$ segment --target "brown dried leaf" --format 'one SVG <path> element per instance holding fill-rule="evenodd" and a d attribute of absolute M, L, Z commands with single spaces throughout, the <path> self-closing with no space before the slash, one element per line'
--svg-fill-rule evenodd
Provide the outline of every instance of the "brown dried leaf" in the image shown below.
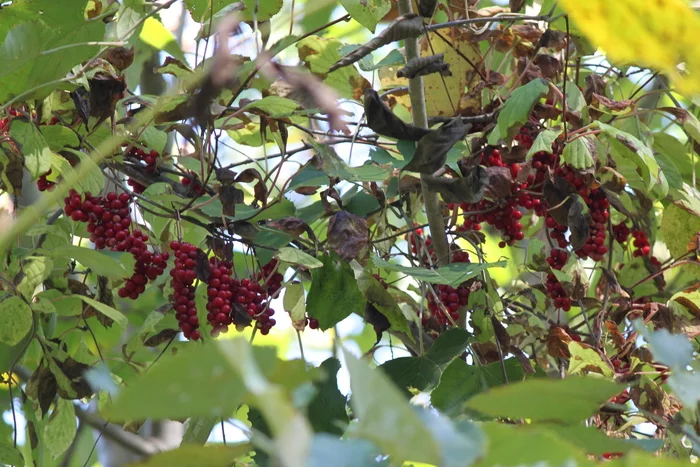
<path fill-rule="evenodd" d="M 149 347 L 156 347 L 164 342 L 168 342 L 174 339 L 176 335 L 181 331 L 173 329 L 164 329 L 156 334 L 146 339 L 143 343 L 144 346 Z"/>
<path fill-rule="evenodd" d="M 506 198 L 512 194 L 513 182 L 512 175 L 510 169 L 506 167 L 487 167 L 486 170 L 488 177 L 488 186 L 487 190 L 494 199 Z"/>
<path fill-rule="evenodd" d="M 594 92 L 591 95 L 591 100 L 590 105 L 599 110 L 604 112 L 605 110 L 609 111 L 606 113 L 613 113 L 617 114 L 621 113 L 625 113 L 625 111 L 633 111 L 635 107 L 635 101 L 629 100 L 616 101 Z"/>
<path fill-rule="evenodd" d="M 117 103 L 122 97 L 127 88 L 124 76 L 115 77 L 107 73 L 101 72 L 97 72 L 92 79 L 88 80 L 90 89 L 89 93 L 90 99 L 90 116 L 96 117 L 97 121 L 94 127 L 99 126 L 105 119 L 114 117 L 115 108 Z"/>
<path fill-rule="evenodd" d="M 58 388 L 57 382 L 55 377 L 48 367 L 42 362 L 32 374 L 28 381 L 25 389 L 27 396 L 33 400 L 38 401 L 43 417 L 45 416 L 54 400 L 56 396 Z"/>
<path fill-rule="evenodd" d="M 342 258 L 347 261 L 355 259 L 362 263 L 369 251 L 369 229 L 367 225 L 367 221 L 363 218 L 346 211 L 339 211 L 330 218 L 328 227 L 327 236 L 328 242 L 331 248 Z"/>
<path fill-rule="evenodd" d="M 568 344 L 573 340 L 563 328 L 558 326 L 552 326 L 549 330 L 546 341 L 548 352 L 553 358 L 562 358 L 567 359 L 571 357 L 568 347 Z"/>
<path fill-rule="evenodd" d="M 560 61 L 556 58 L 550 55 L 546 54 L 539 54 L 534 58 L 533 62 L 540 70 L 543 77 L 549 79 L 555 79 L 560 74 L 562 70 Z"/>
<path fill-rule="evenodd" d="M 616 323 L 609 320 L 605 322 L 605 326 L 609 334 L 613 341 L 613 343 L 618 350 L 622 349 L 626 343 L 626 341 L 622 335 Z"/>
<path fill-rule="evenodd" d="M 526 2 L 526 0 L 510 0 L 509 3 L 510 11 L 514 13 L 518 12 L 522 9 Z"/>
<path fill-rule="evenodd" d="M 222 168 L 216 168 L 215 171 L 215 176 L 217 181 L 218 181 L 223 185 L 230 185 L 237 181 L 237 173 L 233 170 Z"/>
<path fill-rule="evenodd" d="M 557 31 L 550 28 L 545 31 L 539 41 L 538 46 L 557 50 L 562 50 L 567 46 L 566 33 L 561 31 Z"/>
<path fill-rule="evenodd" d="M 580 195 L 575 195 L 572 202 L 568 213 L 567 222 L 571 232 L 570 239 L 572 246 L 575 250 L 581 249 L 587 241 L 589 236 L 589 231 L 592 219 L 589 213 L 583 211 L 586 211 L 586 205 Z"/>
<path fill-rule="evenodd" d="M 411 79 L 419 76 L 423 76 L 434 73 L 439 73 L 443 76 L 451 76 L 450 65 L 444 62 L 444 53 L 423 57 L 419 57 L 409 60 L 405 66 L 397 71 L 397 77 Z"/>
<path fill-rule="evenodd" d="M 195 270 L 198 279 L 204 283 L 208 282 L 211 270 L 209 260 L 206 253 L 200 249 L 196 250 L 197 255 L 196 259 Z"/>
<path fill-rule="evenodd" d="M 129 50 L 124 47 L 113 47 L 104 52 L 101 57 L 111 64 L 116 70 L 122 71 L 128 68 L 133 63 L 135 50 L 133 46 Z"/>
<path fill-rule="evenodd" d="M 577 193 L 575 187 L 565 179 L 560 177 L 553 178 L 547 177 L 544 184 L 543 191 L 544 197 L 550 208 L 549 213 L 559 224 L 568 225 L 568 214 L 573 202 L 572 195 Z"/>
<path fill-rule="evenodd" d="M 436 171 L 443 166 L 446 160 L 448 151 L 459 141 L 464 139 L 472 124 L 465 124 L 459 119 L 454 119 L 428 134 L 419 140 L 413 158 L 404 166 L 404 170 L 409 171 L 432 175 Z"/>
<path fill-rule="evenodd" d="M 372 304 L 368 302 L 365 307 L 365 311 L 364 318 L 367 323 L 372 325 L 377 337 L 375 344 L 376 346 L 380 341 L 384 331 L 388 330 L 391 326 L 389 321 L 387 317 L 383 314 Z"/>
<path fill-rule="evenodd" d="M 482 199 L 489 183 L 489 174 L 486 169 L 480 166 L 474 166 L 466 176 L 449 178 L 427 175 L 423 177 L 426 184 L 431 190 L 437 191 L 445 202 L 450 203 L 476 203 Z"/>
<path fill-rule="evenodd" d="M 303 219 L 296 217 L 290 217 L 273 221 L 268 223 L 267 226 L 284 232 L 296 237 L 301 236 L 305 232 L 310 233 L 311 236 L 313 233 L 308 224 Z"/>
<path fill-rule="evenodd" d="M 221 200 L 223 208 L 222 213 L 226 216 L 235 216 L 236 208 L 236 204 L 240 204 L 244 202 L 244 192 L 241 190 L 233 186 L 225 186 L 223 185 L 219 187 L 219 196 Z"/>
<path fill-rule="evenodd" d="M 430 130 L 410 125 L 406 123 L 395 115 L 381 99 L 376 91 L 372 89 L 366 89 L 364 96 L 364 107 L 367 120 L 367 126 L 378 134 L 389 137 L 403 140 L 418 141 L 425 136 L 430 133 Z"/>
<path fill-rule="evenodd" d="M 92 396 L 94 392 L 83 375 L 91 367 L 81 362 L 77 361 L 70 357 L 68 357 L 62 362 L 56 360 L 56 363 L 61 370 L 71 382 L 71 388 L 76 394 L 75 398 L 80 399 Z M 67 394 L 58 386 L 58 392 L 59 396 L 66 399 L 72 399 L 71 395 Z"/>

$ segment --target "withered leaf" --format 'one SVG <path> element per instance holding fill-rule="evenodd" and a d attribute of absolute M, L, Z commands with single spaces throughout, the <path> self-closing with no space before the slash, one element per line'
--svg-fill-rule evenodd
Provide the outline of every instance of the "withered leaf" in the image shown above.
<path fill-rule="evenodd" d="M 570 240 L 574 250 L 578 250 L 587 242 L 589 235 L 589 230 L 592 219 L 587 210 L 585 203 L 580 195 L 575 195 L 569 209 L 567 226 L 568 225 L 571 231 Z"/>
<path fill-rule="evenodd" d="M 525 0 L 510 0 L 509 2 L 510 10 L 513 14 L 518 12 L 522 9 L 526 2 Z"/>
<path fill-rule="evenodd" d="M 626 111 L 633 111 L 635 106 L 634 101 L 630 100 L 626 100 L 616 101 L 594 92 L 591 95 L 591 100 L 590 105 L 602 111 L 608 110 L 606 111 L 617 113 L 622 113 Z"/>
<path fill-rule="evenodd" d="M 618 325 L 614 322 L 609 320 L 605 322 L 605 326 L 617 349 L 621 349 L 625 346 L 626 341 L 620 332 Z"/>
<path fill-rule="evenodd" d="M 549 330 L 546 341 L 548 353 L 555 358 L 570 358 L 571 356 L 567 345 L 573 340 L 563 328 L 558 326 L 552 326 Z"/>
<path fill-rule="evenodd" d="M 376 91 L 372 89 L 366 89 L 364 96 L 364 109 L 367 120 L 367 126 L 378 134 L 385 136 L 402 140 L 418 141 L 432 131 L 412 125 L 406 123 L 395 115 L 381 99 Z"/>
<path fill-rule="evenodd" d="M 215 255 L 219 257 L 229 261 L 233 259 L 233 247 L 232 243 L 217 237 L 207 237 L 207 242 L 208 246 L 212 249 Z"/>
<path fill-rule="evenodd" d="M 296 217 L 289 217 L 282 219 L 273 221 L 268 223 L 267 226 L 284 232 L 296 237 L 300 236 L 305 232 L 313 234 L 313 232 L 308 225 L 303 219 Z"/>
<path fill-rule="evenodd" d="M 7 161 L 7 164 L 0 163 L 0 185 L 2 189 L 12 194 L 21 195 L 24 169 L 21 157 L 14 152 L 3 147 L 2 149 Z"/>
<path fill-rule="evenodd" d="M 231 303 L 232 308 L 231 315 L 232 323 L 236 326 L 237 330 L 241 331 L 247 327 L 252 323 L 252 318 L 249 314 L 247 310 L 243 305 L 236 302 Z"/>
<path fill-rule="evenodd" d="M 42 417 L 46 415 L 57 394 L 58 387 L 57 382 L 55 377 L 47 365 L 42 362 L 32 374 L 28 381 L 25 389 L 27 396 L 34 400 L 38 401 L 42 413 Z"/>
<path fill-rule="evenodd" d="M 89 121 L 89 117 L 91 112 L 90 107 L 90 93 L 84 86 L 80 86 L 73 91 L 69 93 L 73 101 L 79 116 L 83 123 L 88 129 Z"/>
<path fill-rule="evenodd" d="M 390 323 L 387 317 L 383 314 L 372 304 L 368 302 L 365 307 L 364 319 L 367 323 L 372 325 L 377 337 L 375 344 L 376 346 L 380 341 L 384 332 L 390 328 Z"/>
<path fill-rule="evenodd" d="M 400 78 L 406 78 L 411 79 L 419 76 L 423 76 L 435 73 L 439 73 L 444 76 L 451 76 L 450 67 L 449 63 L 444 63 L 444 53 L 423 57 L 419 57 L 409 60 L 405 66 L 397 71 L 396 75 Z"/>
<path fill-rule="evenodd" d="M 71 382 L 71 388 L 76 394 L 76 398 L 79 399 L 90 397 L 94 392 L 83 375 L 91 367 L 70 357 L 68 357 L 62 362 L 57 360 L 56 363 L 61 370 L 68 378 Z M 70 395 L 66 393 L 58 386 L 58 392 L 59 396 L 66 399 L 71 399 Z"/>
<path fill-rule="evenodd" d="M 405 165 L 404 170 L 428 174 L 432 174 L 444 165 L 448 152 L 456 143 L 464 138 L 471 127 L 471 124 L 465 124 L 459 119 L 454 119 L 428 134 L 419 140 L 413 157 L 409 163 Z"/>
<path fill-rule="evenodd" d="M 128 68 L 133 63 L 135 50 L 133 46 L 130 49 L 120 46 L 110 48 L 102 54 L 102 58 L 111 64 L 116 70 L 122 71 Z"/>
<path fill-rule="evenodd" d="M 481 200 L 489 183 L 489 175 L 486 169 L 480 166 L 474 166 L 465 176 L 452 178 L 437 177 L 430 175 L 425 176 L 424 180 L 427 186 L 432 190 L 437 191 L 445 202 L 450 203 L 475 203 Z"/>
<path fill-rule="evenodd" d="M 98 286 L 97 301 L 106 305 L 114 309 L 114 302 L 113 295 L 109 280 L 106 276 L 98 276 Z M 115 323 L 113 319 L 96 310 L 97 318 L 100 323 L 106 328 L 110 328 Z"/>
<path fill-rule="evenodd" d="M 550 55 L 546 54 L 539 54 L 534 58 L 533 63 L 539 67 L 541 72 L 542 76 L 548 79 L 554 79 L 558 76 L 561 71 L 561 65 L 560 61 L 556 58 Z"/>
<path fill-rule="evenodd" d="M 321 193 L 321 198 L 324 210 L 327 214 L 333 214 L 333 208 L 329 198 L 335 200 L 339 208 L 342 209 L 343 205 L 342 200 L 338 192 L 335 188 L 331 186 L 326 190 Z"/>
<path fill-rule="evenodd" d="M 244 239 L 251 240 L 255 237 L 259 231 L 257 227 L 251 223 L 246 221 L 237 221 L 229 225 L 229 232 L 238 235 Z"/>
<path fill-rule="evenodd" d="M 226 216 L 235 216 L 236 208 L 236 204 L 240 204 L 244 202 L 244 192 L 241 190 L 233 186 L 221 186 L 219 189 L 219 196 L 221 200 L 223 208 L 223 214 Z"/>
<path fill-rule="evenodd" d="M 372 52 L 377 49 L 392 42 L 397 41 L 416 36 L 422 33 L 424 28 L 423 18 L 415 14 L 409 14 L 400 17 L 393 21 L 387 28 L 365 44 L 351 52 L 347 55 L 339 60 L 329 68 L 328 73 L 332 72 L 342 67 L 348 66 L 358 61 Z"/>
<path fill-rule="evenodd" d="M 553 178 L 547 177 L 543 187 L 543 195 L 550 208 L 549 214 L 560 224 L 564 225 L 568 225 L 568 213 L 573 202 L 571 197 L 576 191 L 575 187 L 565 179 L 560 177 Z"/>
<path fill-rule="evenodd" d="M 549 48 L 557 50 L 563 50 L 567 45 L 566 36 L 567 36 L 565 32 L 559 31 L 549 28 L 544 33 L 541 37 L 538 46 L 540 47 Z"/>
<path fill-rule="evenodd" d="M 418 12 L 422 17 L 427 18 L 431 18 L 436 8 L 437 4 L 437 0 L 419 0 L 418 5 Z"/>
<path fill-rule="evenodd" d="M 416 193 L 421 191 L 421 181 L 419 178 L 409 175 L 403 175 L 399 181 L 399 193 Z"/>
<path fill-rule="evenodd" d="M 262 180 L 254 185 L 254 197 L 257 201 L 261 203 L 264 208 L 267 204 L 268 191 L 266 186 Z"/>
<path fill-rule="evenodd" d="M 328 242 L 331 248 L 342 258 L 347 261 L 355 259 L 361 262 L 369 252 L 369 229 L 367 225 L 367 221 L 363 218 L 343 210 L 336 213 L 330 218 L 328 227 L 327 236 Z"/>
<path fill-rule="evenodd" d="M 195 267 L 195 271 L 199 280 L 205 283 L 208 282 L 211 270 L 209 260 L 206 254 L 201 249 L 197 249 L 196 252 L 197 254 Z"/>
<path fill-rule="evenodd" d="M 231 169 L 221 168 L 217 168 L 215 171 L 215 176 L 217 181 L 218 181 L 223 185 L 230 185 L 237 181 L 237 173 Z"/>
<path fill-rule="evenodd" d="M 89 94 L 90 98 L 90 116 L 97 117 L 96 127 L 106 119 L 114 116 L 115 108 L 117 103 L 122 97 L 127 88 L 124 76 L 116 77 L 98 71 L 93 78 L 88 80 L 90 90 Z"/>
<path fill-rule="evenodd" d="M 513 184 L 512 173 L 508 167 L 487 167 L 486 171 L 488 175 L 488 191 L 494 199 L 506 198 L 512 194 Z"/>
<path fill-rule="evenodd" d="M 593 99 L 593 94 L 601 95 L 605 95 L 606 83 L 602 76 L 594 73 L 593 73 L 585 77 L 586 88 L 584 92 L 584 98 L 589 105 Z"/>
<path fill-rule="evenodd" d="M 180 331 L 175 329 L 164 329 L 156 334 L 146 339 L 143 343 L 144 346 L 149 347 L 156 347 L 162 343 L 171 341 Z"/>

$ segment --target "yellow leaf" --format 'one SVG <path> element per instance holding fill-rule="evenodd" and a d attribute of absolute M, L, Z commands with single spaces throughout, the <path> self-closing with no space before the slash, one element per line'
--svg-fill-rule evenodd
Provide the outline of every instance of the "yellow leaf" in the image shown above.
<path fill-rule="evenodd" d="M 700 19 L 684 0 L 660 0 L 652 1 L 614 0 L 563 0 L 559 3 L 568 13 L 579 29 L 590 41 L 603 50 L 612 61 L 620 63 L 635 64 L 656 69 L 667 74 L 682 94 L 695 94 L 700 92 L 700 81 L 697 74 L 700 69 L 700 53 L 696 46 L 696 35 L 700 27 Z M 682 73 L 677 66 L 683 62 L 690 74 Z"/>

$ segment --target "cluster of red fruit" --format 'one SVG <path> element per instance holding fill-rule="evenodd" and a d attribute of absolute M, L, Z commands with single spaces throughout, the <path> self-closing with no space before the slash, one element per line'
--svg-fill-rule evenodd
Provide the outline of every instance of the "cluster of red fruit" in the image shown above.
<path fill-rule="evenodd" d="M 2 119 L 0 119 L 0 132 L 3 132 L 9 129 L 10 124 L 11 120 L 10 117 L 18 117 L 22 115 L 23 114 L 19 111 L 15 109 L 10 107 L 8 110 L 8 117 L 6 117 Z"/>
<path fill-rule="evenodd" d="M 37 179 L 37 187 L 39 191 L 43 192 L 44 191 L 51 190 L 56 186 L 55 182 L 50 181 L 46 178 L 52 174 L 51 168 L 49 171 L 42 175 Z"/>
<path fill-rule="evenodd" d="M 553 299 L 555 307 L 567 312 L 571 309 L 572 303 L 571 299 L 567 294 L 562 284 L 553 273 L 548 273 L 545 287 L 550 297 Z M 559 249 L 554 249 L 550 252 L 550 256 L 546 260 L 552 269 L 561 270 L 568 260 L 569 255 L 565 250 Z"/>
<path fill-rule="evenodd" d="M 188 187 L 196 194 L 204 194 L 204 188 L 201 182 L 197 179 L 195 174 L 192 172 L 188 173 L 192 176 L 192 178 L 188 177 L 181 177 L 181 182 L 183 186 Z"/>
<path fill-rule="evenodd" d="M 132 198 L 126 193 L 117 194 L 109 191 L 104 197 L 95 197 L 86 192 L 84 199 L 75 190 L 71 190 L 68 197 L 64 198 L 64 213 L 76 222 L 88 222 L 87 230 L 90 234 L 89 240 L 94 243 L 96 249 L 100 250 L 108 247 L 111 251 L 130 252 L 136 261 L 134 273 L 119 290 L 119 297 L 135 299 L 144 292 L 148 280 L 154 280 L 163 273 L 169 256 L 168 252 L 156 253 L 148 250 L 148 236 L 137 229 L 130 231 L 131 223 L 129 204 Z"/>
<path fill-rule="evenodd" d="M 199 321 L 195 301 L 195 288 L 194 283 L 197 277 L 195 269 L 198 252 L 197 247 L 189 243 L 182 243 L 174 241 L 169 244 L 174 253 L 175 259 L 175 266 L 170 272 L 174 294 L 174 307 L 179 326 L 185 338 L 195 341 L 201 339 L 201 334 L 199 330 Z"/>
<path fill-rule="evenodd" d="M 146 173 L 151 174 L 155 173 L 157 169 L 157 164 L 159 155 L 157 151 L 153 150 L 147 151 L 143 149 L 132 146 L 128 154 L 127 155 L 144 163 L 144 169 Z M 140 194 L 145 191 L 146 187 L 133 179 L 127 179 L 127 183 L 135 193 Z"/>

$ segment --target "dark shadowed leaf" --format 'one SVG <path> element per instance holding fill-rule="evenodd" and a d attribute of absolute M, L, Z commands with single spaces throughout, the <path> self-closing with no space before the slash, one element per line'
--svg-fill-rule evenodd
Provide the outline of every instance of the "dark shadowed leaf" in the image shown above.
<path fill-rule="evenodd" d="M 118 101 L 122 96 L 126 88 L 124 77 L 116 78 L 103 72 L 97 72 L 93 78 L 88 80 L 90 88 L 90 116 L 98 118 L 94 126 L 96 127 L 105 120 L 114 116 L 115 108 Z"/>
<path fill-rule="evenodd" d="M 307 300 L 307 313 L 318 320 L 320 328 L 324 330 L 330 328 L 354 312 L 362 316 L 364 310 L 365 300 L 358 287 L 351 269 L 348 264 L 342 261 L 336 261 L 328 255 L 321 255 L 318 259 L 322 260 L 324 267 L 312 270 L 312 281 Z"/>
<path fill-rule="evenodd" d="M 418 11 L 421 16 L 425 18 L 431 18 L 434 12 L 437 5 L 437 0 L 419 0 L 418 5 Z"/>
<path fill-rule="evenodd" d="M 369 324 L 372 325 L 377 337 L 375 344 L 376 345 L 380 342 L 384 331 L 388 330 L 391 326 L 389 319 L 376 308 L 372 303 L 368 302 L 365 306 L 364 320 Z"/>
<path fill-rule="evenodd" d="M 553 179 L 545 179 L 543 190 L 544 197 L 550 208 L 549 214 L 560 224 L 564 225 L 568 225 L 568 214 L 573 202 L 572 196 L 576 193 L 575 187 L 564 178 L 558 177 Z"/>
<path fill-rule="evenodd" d="M 434 73 L 439 73 L 444 76 L 451 76 L 450 67 L 449 63 L 444 63 L 444 54 L 440 53 L 432 56 L 414 58 L 408 61 L 405 67 L 402 68 L 397 71 L 397 77 L 411 79 L 419 76 L 423 76 Z"/>
<path fill-rule="evenodd" d="M 476 203 L 482 199 L 489 182 L 489 175 L 486 169 L 480 166 L 473 166 L 470 170 L 464 177 L 447 178 L 428 175 L 423 177 L 428 187 L 439 193 L 444 201 L 448 203 Z"/>
<path fill-rule="evenodd" d="M 80 86 L 70 93 L 70 95 L 74 103 L 80 118 L 87 128 L 88 126 L 89 117 L 91 112 L 90 103 L 90 93 L 84 86 Z"/>
<path fill-rule="evenodd" d="M 511 170 L 507 167 L 487 167 L 486 170 L 488 177 L 488 185 L 487 190 L 494 199 L 506 198 L 512 194 L 513 186 L 513 180 Z"/>
<path fill-rule="evenodd" d="M 236 210 L 236 204 L 240 204 L 244 202 L 244 192 L 241 190 L 233 186 L 221 186 L 219 189 L 219 196 L 221 200 L 223 211 L 222 213 L 226 216 L 235 216 Z"/>
<path fill-rule="evenodd" d="M 402 140 L 414 141 L 418 141 L 426 135 L 430 133 L 431 130 L 418 127 L 406 123 L 394 114 L 389 108 L 381 99 L 376 91 L 372 89 L 366 89 L 364 95 L 364 108 L 368 127 L 377 133 L 385 136 Z"/>
<path fill-rule="evenodd" d="M 382 331 L 388 329 L 390 325 L 393 330 L 401 332 L 409 333 L 408 323 L 394 297 L 390 294 L 385 286 L 381 283 L 369 272 L 365 271 L 357 279 L 358 286 L 372 308 L 366 307 L 365 312 L 365 317 L 366 321 L 374 326 L 376 332 Z"/>
<path fill-rule="evenodd" d="M 465 124 L 458 118 L 447 123 L 420 139 L 417 145 L 416 150 L 411 161 L 404 168 L 404 170 L 428 174 L 432 174 L 444 165 L 448 152 L 456 143 L 464 138 L 471 127 L 471 124 Z"/>
<path fill-rule="evenodd" d="M 149 347 L 156 347 L 161 344 L 170 341 L 181 331 L 173 329 L 164 329 L 156 334 L 146 339 L 143 343 L 144 346 Z"/>
<path fill-rule="evenodd" d="M 32 374 L 25 389 L 28 396 L 32 399 L 38 402 L 42 413 L 42 417 L 45 416 L 56 397 L 58 388 L 56 378 L 48 367 L 42 363 Z"/>
<path fill-rule="evenodd" d="M 354 259 L 362 261 L 369 251 L 369 231 L 366 220 L 358 216 L 345 211 L 340 211 L 333 215 L 329 220 L 327 236 L 329 245 L 340 257 L 347 261 Z"/>
<path fill-rule="evenodd" d="M 329 358 L 322 363 L 320 367 L 325 374 L 324 379 L 316 384 L 317 394 L 308 406 L 307 412 L 309 420 L 316 433 L 329 433 L 341 436 L 344 432 L 349 421 L 346 409 L 346 397 L 338 390 L 336 378 L 341 366 L 339 361 L 334 358 Z"/>
<path fill-rule="evenodd" d="M 575 195 L 571 204 L 568 215 L 568 220 L 567 224 L 571 230 L 570 241 L 575 251 L 579 249 L 587 242 L 589 235 L 589 228 L 592 221 L 588 208 L 586 204 L 580 195 Z"/>
<path fill-rule="evenodd" d="M 384 45 L 397 41 L 416 36 L 423 32 L 423 19 L 420 15 L 410 14 L 399 17 L 388 26 L 388 27 L 365 44 L 339 60 L 329 68 L 329 73 L 339 68 L 351 65 Z"/>
<path fill-rule="evenodd" d="M 102 57 L 116 69 L 122 71 L 128 68 L 133 63 L 135 50 L 133 46 L 129 49 L 120 46 L 118 47 L 112 47 L 103 53 Z"/>

